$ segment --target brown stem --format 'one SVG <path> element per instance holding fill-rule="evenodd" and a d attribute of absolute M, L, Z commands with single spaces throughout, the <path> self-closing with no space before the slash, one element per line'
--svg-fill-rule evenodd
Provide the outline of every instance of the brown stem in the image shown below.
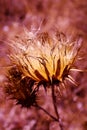
<path fill-rule="evenodd" d="M 53 120 L 58 121 L 58 119 L 56 118 L 48 112 L 43 108 L 42 107 L 38 105 L 33 105 L 39 109 L 41 109 L 43 111 L 53 119 Z"/>
<path fill-rule="evenodd" d="M 60 129 L 63 130 L 63 126 L 60 118 L 59 115 L 57 108 L 56 101 L 55 91 L 53 90 L 55 90 L 54 87 L 56 86 L 52 85 L 51 87 L 52 93 L 52 97 L 54 108 L 57 118 L 57 120 L 59 123 Z"/>

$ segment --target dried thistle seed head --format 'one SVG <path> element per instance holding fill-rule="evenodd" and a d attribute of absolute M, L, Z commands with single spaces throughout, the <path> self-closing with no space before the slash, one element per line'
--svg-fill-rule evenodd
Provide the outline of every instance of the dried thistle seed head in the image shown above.
<path fill-rule="evenodd" d="M 8 72 L 8 82 L 5 88 L 5 91 L 9 96 L 10 94 L 12 99 L 16 99 L 17 103 L 17 104 L 21 104 L 23 106 L 21 107 L 26 107 L 28 108 L 36 104 L 37 102 L 37 90 L 34 89 L 34 82 L 36 82 L 28 77 L 24 78 L 22 78 L 22 71 L 21 73 L 17 67 L 12 67 Z"/>
<path fill-rule="evenodd" d="M 29 34 L 26 34 L 25 35 L 25 37 L 14 40 L 12 44 L 11 43 L 12 49 L 13 50 L 14 50 L 10 56 L 11 61 L 14 65 L 18 66 L 19 69 L 23 74 L 26 78 L 26 76 L 39 83 L 39 82 L 44 81 L 49 83 L 53 83 L 55 81 L 62 82 L 67 76 L 69 79 L 68 74 L 69 72 L 77 55 L 78 51 L 80 47 L 81 46 L 79 41 L 76 40 L 72 42 L 64 36 L 64 40 L 60 35 L 56 37 L 57 36 L 52 36 L 50 37 L 48 33 L 42 33 L 36 36 L 35 34 L 35 37 L 32 33 L 33 37 L 29 36 Z"/>
<path fill-rule="evenodd" d="M 9 95 L 12 95 L 12 98 L 17 100 L 17 103 L 22 105 L 24 107 L 29 107 L 39 103 L 37 101 L 38 94 L 37 94 L 39 86 L 42 84 L 46 90 L 47 89 L 49 85 L 50 87 L 52 85 L 57 86 L 58 92 L 59 93 L 61 94 L 62 89 L 65 87 L 65 83 L 64 80 L 66 79 L 73 83 L 73 84 L 77 85 L 74 79 L 69 75 L 70 70 L 72 70 L 73 64 L 76 58 L 81 45 L 81 40 L 70 41 L 70 40 L 66 38 L 66 36 L 62 33 L 57 33 L 57 35 L 49 36 L 49 34 L 47 33 L 43 33 L 36 35 L 34 35 L 34 34 L 30 32 L 30 33 L 25 33 L 22 38 L 22 36 L 20 37 L 15 37 L 17 38 L 13 40 L 10 45 L 11 49 L 11 54 L 10 52 L 9 57 L 13 66 L 13 67 L 9 69 L 8 74 L 8 78 L 9 80 L 6 90 Z M 31 33 L 32 35 L 32 37 L 31 38 Z"/>

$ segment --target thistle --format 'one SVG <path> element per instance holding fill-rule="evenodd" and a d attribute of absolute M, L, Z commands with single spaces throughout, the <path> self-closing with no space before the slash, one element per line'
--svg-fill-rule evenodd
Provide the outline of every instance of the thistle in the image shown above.
<path fill-rule="evenodd" d="M 14 99 L 16 99 L 18 104 L 20 104 L 24 107 L 37 106 L 37 93 L 39 90 L 39 88 L 42 84 L 46 91 L 48 87 L 50 87 L 52 91 L 52 97 L 55 111 L 57 116 L 57 120 L 62 130 L 62 126 L 60 121 L 59 120 L 59 115 L 57 109 L 55 94 L 55 87 L 58 88 L 59 93 L 61 88 L 61 87 L 66 85 L 63 83 L 66 79 L 76 85 L 76 84 L 75 80 L 71 77 L 69 73 L 72 70 L 76 70 L 74 69 L 73 68 L 73 64 L 77 56 L 79 50 L 81 46 L 81 39 L 79 40 L 72 41 L 68 38 L 62 33 L 60 33 L 56 32 L 53 36 L 50 36 L 47 32 L 34 35 L 32 32 L 25 32 L 24 36 L 22 37 L 17 37 L 11 42 L 10 46 L 12 51 L 10 55 L 9 56 L 12 66 L 8 71 L 8 76 L 9 82 L 6 88 L 7 93 L 11 94 L 12 95 Z"/>
<path fill-rule="evenodd" d="M 28 108 L 32 106 L 36 103 L 36 97 L 37 93 L 36 95 L 36 90 L 33 91 L 34 80 L 31 80 L 31 79 L 27 77 L 22 79 L 22 72 L 21 72 L 17 69 L 19 68 L 13 67 L 8 71 L 8 78 L 7 76 L 8 80 L 8 84 L 5 89 L 6 89 L 6 93 L 9 95 L 10 94 L 12 99 L 17 99 L 17 103 L 15 104 L 20 104 L 23 106 L 21 107 L 26 107 Z"/>

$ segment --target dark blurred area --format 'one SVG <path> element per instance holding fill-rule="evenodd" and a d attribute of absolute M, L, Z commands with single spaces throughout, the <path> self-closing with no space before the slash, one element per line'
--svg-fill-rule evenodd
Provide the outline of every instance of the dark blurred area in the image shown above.
<path fill-rule="evenodd" d="M 19 35 L 23 32 L 25 27 L 30 30 L 36 31 L 40 29 L 41 33 L 43 31 L 47 31 L 51 32 L 54 29 L 58 29 L 58 30 L 63 32 L 68 35 L 75 35 L 79 34 L 83 39 L 82 47 L 79 56 L 80 54 L 81 59 L 75 63 L 76 66 L 81 69 L 86 70 L 87 68 L 87 0 L 0 0 L 0 130 L 54 130 L 60 130 L 58 123 L 55 122 L 49 117 L 41 111 L 37 110 L 39 109 L 32 108 L 28 110 L 15 105 L 15 101 L 8 100 L 6 96 L 3 92 L 4 83 L 6 79 L 5 75 L 6 73 L 6 68 L 9 66 L 10 62 L 7 55 L 9 51 L 8 44 L 8 40 L 18 34 Z M 71 84 L 66 85 L 69 86 L 63 93 L 63 97 L 62 98 L 58 98 L 58 107 L 59 113 L 63 123 L 64 129 L 65 130 L 87 130 L 87 73 L 85 72 L 76 72 L 72 74 L 75 79 L 79 84 L 79 85 L 80 86 L 76 87 Z M 54 114 L 54 112 L 52 106 L 50 94 L 45 94 L 42 89 L 40 95 L 41 100 L 44 99 L 41 103 L 42 106 L 47 109 L 50 113 Z"/>

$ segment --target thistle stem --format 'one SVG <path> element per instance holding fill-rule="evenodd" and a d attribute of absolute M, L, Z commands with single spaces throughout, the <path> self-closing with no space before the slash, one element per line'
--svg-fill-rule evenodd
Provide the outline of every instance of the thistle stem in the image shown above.
<path fill-rule="evenodd" d="M 61 120 L 57 109 L 56 100 L 55 92 L 54 89 L 55 91 L 54 87 L 56 86 L 52 85 L 51 87 L 52 93 L 52 97 L 54 109 L 57 117 L 57 121 L 59 122 L 60 129 L 63 130 L 63 126 Z"/>
<path fill-rule="evenodd" d="M 34 106 L 43 111 L 54 120 L 57 121 L 59 120 L 44 109 L 44 108 L 38 105 L 34 105 Z"/>

